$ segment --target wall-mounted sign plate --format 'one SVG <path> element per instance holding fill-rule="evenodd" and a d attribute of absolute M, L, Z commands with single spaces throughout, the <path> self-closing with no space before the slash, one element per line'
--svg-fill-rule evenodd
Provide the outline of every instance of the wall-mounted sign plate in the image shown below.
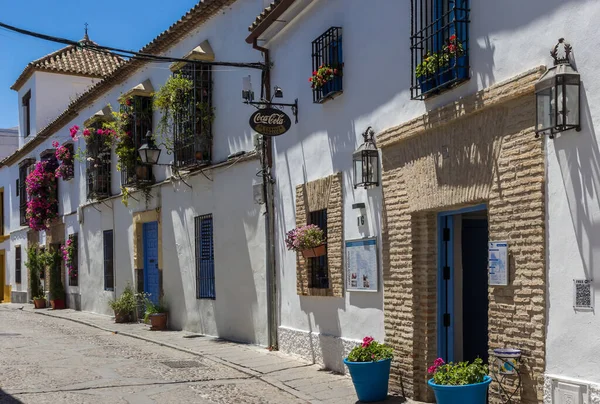
<path fill-rule="evenodd" d="M 573 305 L 575 310 L 588 310 L 593 309 L 593 295 L 592 280 L 588 279 L 573 279 Z"/>
<path fill-rule="evenodd" d="M 509 278 L 508 247 L 508 243 L 505 241 L 501 241 L 497 242 L 489 242 L 488 257 L 489 281 L 489 285 L 496 286 L 504 286 L 508 285 Z"/>
<path fill-rule="evenodd" d="M 377 238 L 365 238 L 367 239 L 349 240 L 345 242 L 346 262 L 346 291 L 353 291 L 377 292 L 379 279 Z"/>
<path fill-rule="evenodd" d="M 251 128 L 260 134 L 267 136 L 280 136 L 289 130 L 291 126 L 291 120 L 287 114 L 280 110 L 272 108 L 264 108 L 258 110 L 251 115 L 249 122 Z"/>

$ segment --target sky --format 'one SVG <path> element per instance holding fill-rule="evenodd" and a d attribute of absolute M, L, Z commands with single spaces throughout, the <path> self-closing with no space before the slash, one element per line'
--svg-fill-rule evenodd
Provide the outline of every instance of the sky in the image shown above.
<path fill-rule="evenodd" d="M 84 35 L 84 24 L 89 23 L 89 38 L 98 44 L 125 49 L 138 50 L 175 22 L 196 4 L 199 0 L 104 0 L 100 2 L 85 0 L 27 0 L 23 1 L 7 0 L 0 0 L 0 22 L 21 28 L 49 35 L 80 41 Z M 0 86 L 0 129 L 18 126 L 18 114 L 17 93 L 10 88 L 28 63 L 63 47 L 63 45 L 25 36 L 0 28 Z"/>

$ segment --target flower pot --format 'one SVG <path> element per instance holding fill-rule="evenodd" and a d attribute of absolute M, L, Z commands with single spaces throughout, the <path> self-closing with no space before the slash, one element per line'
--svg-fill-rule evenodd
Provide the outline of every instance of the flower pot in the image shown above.
<path fill-rule="evenodd" d="M 35 299 L 33 300 L 34 304 L 34 308 L 39 309 L 45 308 L 46 306 L 46 300 L 42 298 L 43 299 Z"/>
<path fill-rule="evenodd" d="M 167 313 L 157 313 L 149 315 L 151 326 L 151 330 L 165 330 L 167 327 Z"/>
<path fill-rule="evenodd" d="M 325 255 L 327 251 L 326 248 L 326 244 L 322 244 L 322 245 L 309 249 L 305 250 L 302 250 L 302 254 L 304 258 L 311 258 L 323 256 Z"/>
<path fill-rule="evenodd" d="M 135 172 L 138 180 L 147 180 L 149 176 L 148 173 L 149 167 L 144 165 L 137 165 L 135 168 Z"/>
<path fill-rule="evenodd" d="M 435 75 L 431 75 L 433 76 L 419 76 L 417 79 L 422 94 L 426 93 L 432 89 L 437 85 Z"/>
<path fill-rule="evenodd" d="M 449 62 L 447 66 L 439 68 L 441 69 L 439 70 L 444 72 L 439 74 L 439 83 L 442 84 L 447 83 L 452 80 L 456 79 L 457 81 L 461 81 L 468 78 L 468 69 L 466 56 L 463 55 L 456 58 L 453 57 L 449 58 Z"/>
<path fill-rule="evenodd" d="M 126 323 L 130 321 L 130 313 L 124 313 L 115 311 L 115 323 Z"/>
<path fill-rule="evenodd" d="M 386 399 L 388 392 L 388 387 L 391 359 L 387 359 L 374 362 L 349 362 L 346 357 L 343 363 L 348 367 L 355 389 L 359 401 L 364 402 L 369 402 L 382 401 Z"/>
<path fill-rule="evenodd" d="M 480 383 L 457 386 L 439 385 L 433 383 L 433 379 L 428 380 L 428 385 L 434 392 L 437 404 L 453 404 L 457 403 L 466 404 L 487 404 L 487 390 L 492 380 L 490 376 L 485 376 L 484 381 Z"/>
<path fill-rule="evenodd" d="M 66 308 L 64 299 L 56 299 L 54 300 L 50 300 L 51 306 L 53 310 L 57 310 L 64 309 Z"/>

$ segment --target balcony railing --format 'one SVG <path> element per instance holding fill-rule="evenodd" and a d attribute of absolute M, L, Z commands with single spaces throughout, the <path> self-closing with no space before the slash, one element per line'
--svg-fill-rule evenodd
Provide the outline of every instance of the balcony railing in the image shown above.
<path fill-rule="evenodd" d="M 332 27 L 312 42 L 312 60 L 313 72 L 317 71 L 322 66 L 327 66 L 337 71 L 333 78 L 321 86 L 317 87 L 313 87 L 313 103 L 322 103 L 329 99 L 333 98 L 343 92 L 343 64 L 342 41 L 342 27 Z"/>

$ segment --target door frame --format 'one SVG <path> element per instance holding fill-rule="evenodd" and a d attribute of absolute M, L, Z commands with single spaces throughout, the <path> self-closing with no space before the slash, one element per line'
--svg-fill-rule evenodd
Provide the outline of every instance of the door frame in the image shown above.
<path fill-rule="evenodd" d="M 436 306 L 437 310 L 437 356 L 443 358 L 448 362 L 453 361 L 454 357 L 454 249 L 454 215 L 486 210 L 488 205 L 484 203 L 455 210 L 439 212 L 437 219 L 438 241 L 437 268 Z M 448 279 L 444 279 L 444 259 L 445 257 L 449 268 L 449 274 Z M 449 315 L 449 327 L 444 327 L 444 317 Z M 448 227 L 448 240 L 444 240 L 444 229 Z"/>
<path fill-rule="evenodd" d="M 148 285 L 149 268 L 146 266 L 149 264 L 147 250 L 147 238 L 146 236 L 149 225 L 157 223 L 155 229 L 157 242 L 156 251 L 156 264 L 159 278 L 160 276 L 160 272 L 158 260 L 159 256 L 159 252 L 160 246 L 158 242 L 159 236 L 159 221 L 150 221 L 142 223 L 142 243 L 143 265 L 142 269 L 143 275 L 144 288 L 143 292 L 145 292 Z M 158 290 L 158 296 L 152 296 L 151 299 L 156 305 L 159 300 L 162 293 L 161 285 L 159 281 Z"/>

